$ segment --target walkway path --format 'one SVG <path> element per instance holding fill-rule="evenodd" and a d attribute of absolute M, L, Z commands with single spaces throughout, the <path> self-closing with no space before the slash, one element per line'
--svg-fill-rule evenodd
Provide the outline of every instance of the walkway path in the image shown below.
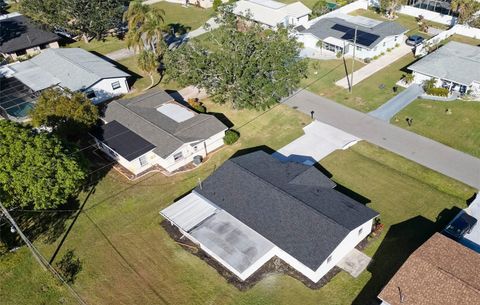
<path fill-rule="evenodd" d="M 391 118 L 416 99 L 424 92 L 421 86 L 417 84 L 413 84 L 405 90 L 395 96 L 387 102 L 368 114 L 386 122 L 390 122 Z"/>
<path fill-rule="evenodd" d="M 476 188 L 480 190 L 480 160 L 474 157 L 414 133 L 387 123 L 378 119 L 317 95 L 311 92 L 304 90 L 296 93 L 290 97 L 284 103 L 309 115 L 313 109 L 315 119 L 331 125 L 355 136 L 393 152 L 429 168 Z"/>
<path fill-rule="evenodd" d="M 403 43 L 402 43 L 400 47 L 396 48 L 382 56 L 376 60 L 374 60 L 362 68 L 358 70 L 353 73 L 353 79 L 354 81 L 353 86 L 372 75 L 378 71 L 386 67 L 395 61 L 408 54 L 412 52 L 412 48 Z M 349 87 L 349 81 L 346 77 L 336 82 L 336 85 L 348 89 Z"/>

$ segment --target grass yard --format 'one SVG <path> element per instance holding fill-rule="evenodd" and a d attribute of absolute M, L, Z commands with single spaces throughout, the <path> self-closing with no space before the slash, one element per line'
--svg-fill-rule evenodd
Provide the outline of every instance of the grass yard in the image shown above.
<path fill-rule="evenodd" d="M 82 40 L 77 41 L 68 45 L 68 47 L 75 48 L 82 48 L 88 51 L 96 52 L 104 55 L 120 49 L 126 48 L 126 41 L 114 36 L 109 36 L 102 40 L 98 40 L 94 39 L 88 43 L 87 43 Z"/>
<path fill-rule="evenodd" d="M 204 25 L 207 20 L 213 15 L 213 10 L 200 8 L 193 6 L 185 7 L 180 4 L 171 3 L 167 2 L 160 2 L 152 5 L 165 11 L 165 24 L 168 25 L 183 26 L 187 31 L 196 29 Z"/>
<path fill-rule="evenodd" d="M 424 100 L 418 99 L 404 109 L 396 115 L 396 119 L 392 119 L 392 123 L 403 128 L 411 130 L 417 133 L 472 155 L 480 158 L 480 126 L 479 122 L 480 114 L 480 103 L 472 101 L 463 101 L 443 102 Z M 413 118 L 413 125 L 409 127 L 405 120 L 406 116 Z M 451 114 L 446 113 L 447 108 L 451 110 Z"/>
<path fill-rule="evenodd" d="M 446 39 L 446 42 L 453 41 L 468 44 L 475 46 L 480 46 L 480 40 L 478 39 L 473 38 L 461 35 L 455 34 Z"/>
<path fill-rule="evenodd" d="M 205 101 L 209 112 L 223 112 L 241 134 L 239 142 L 216 153 L 197 170 L 167 178 L 160 174 L 152 174 L 134 182 L 128 182 L 114 170 L 99 181 L 91 195 L 81 194 L 79 201 L 86 204 L 62 246 L 56 261 L 69 249 L 73 249 L 83 264 L 74 286 L 89 304 L 292 304 L 365 305 L 380 289 L 409 253 L 441 226 L 435 223 L 439 216 L 451 216 L 450 209 L 455 206 L 465 208 L 465 200 L 473 194 L 473 190 L 459 183 L 372 145 L 362 142 L 345 151 L 338 151 L 320 162 L 333 176 L 334 180 L 353 191 L 371 200 L 370 206 L 380 212 L 386 226 L 381 237 L 373 242 L 365 251 L 376 260 L 357 280 L 342 272 L 320 290 L 310 290 L 293 278 L 278 274 L 267 277 L 250 290 L 242 292 L 230 285 L 202 260 L 184 250 L 170 238 L 160 225 L 162 219 L 158 212 L 194 186 L 238 150 L 263 145 L 278 149 L 302 134 L 302 127 L 310 122 L 309 117 L 282 105 L 260 114 L 253 111 L 239 111 Z M 0 278 L 3 304 L 57 304 L 60 291 L 42 295 L 34 294 L 32 290 L 38 289 L 39 283 L 32 284 L 35 271 L 12 263 L 10 272 Z M 39 235 L 35 243 L 48 258 L 52 256 L 61 238 L 58 233 L 53 242 L 46 242 L 48 236 Z M 3 260 L 27 261 L 28 251 L 23 250 L 14 254 L 8 254 Z M 71 218 L 64 226 L 71 224 Z"/>
<path fill-rule="evenodd" d="M 303 4 L 311 9 L 313 8 L 313 6 L 320 0 L 300 0 Z M 278 1 L 284 3 L 288 4 L 293 3 L 299 1 L 297 0 L 280 0 Z"/>
<path fill-rule="evenodd" d="M 132 56 L 118 61 L 118 67 L 133 75 L 132 79 L 130 80 L 130 84 L 132 91 L 127 95 L 129 96 L 136 95 L 140 93 L 149 86 L 150 86 L 151 82 L 150 77 L 139 69 L 137 63 L 137 55 Z M 166 83 L 164 80 L 158 84 L 160 77 L 158 73 L 154 75 L 155 84 L 165 90 L 176 90 L 181 89 L 174 81 Z"/>
<path fill-rule="evenodd" d="M 309 67 L 308 78 L 302 82 L 302 87 L 307 86 L 309 90 L 360 111 L 367 112 L 374 110 L 394 96 L 399 93 L 394 93 L 392 89 L 396 83 L 406 72 L 405 68 L 412 63 L 415 59 L 412 55 L 406 55 L 353 87 L 353 94 L 349 93 L 347 89 L 336 86 L 335 82 L 345 76 L 345 68 L 342 60 L 338 60 L 318 61 L 310 60 Z M 351 72 L 351 59 L 347 59 L 347 69 Z M 364 64 L 360 62 L 355 64 L 355 69 L 361 68 Z M 384 84 L 383 90 L 379 85 Z M 399 92 L 403 89 L 399 87 Z"/>

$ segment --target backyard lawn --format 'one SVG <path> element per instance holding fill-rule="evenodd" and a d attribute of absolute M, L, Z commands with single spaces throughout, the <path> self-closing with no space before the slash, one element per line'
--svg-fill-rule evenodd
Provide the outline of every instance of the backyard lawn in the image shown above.
<path fill-rule="evenodd" d="M 96 52 L 104 55 L 117 50 L 121 49 L 126 48 L 126 41 L 118 38 L 114 36 L 109 36 L 102 40 L 98 40 L 94 39 L 87 43 L 83 40 L 80 40 L 76 42 L 69 44 L 68 47 L 75 48 L 82 48 L 88 51 Z"/>
<path fill-rule="evenodd" d="M 462 101 L 445 102 L 431 101 L 418 99 L 404 109 L 392 119 L 392 123 L 398 126 L 405 128 L 454 148 L 470 154 L 476 157 L 480 158 L 480 126 L 479 122 L 480 116 L 480 102 Z M 413 123 L 410 128 L 406 122 L 406 117 L 413 118 Z M 447 114 L 446 108 L 450 109 L 451 114 Z"/>
<path fill-rule="evenodd" d="M 153 6 L 162 9 L 165 13 L 164 23 L 167 25 L 183 26 L 187 31 L 196 29 L 204 25 L 207 20 L 213 15 L 213 10 L 200 8 L 192 5 L 188 7 L 178 4 L 166 2 L 161 2 L 151 5 Z"/>
<path fill-rule="evenodd" d="M 321 165 L 333 175 L 333 179 L 347 188 L 371 200 L 369 206 L 380 212 L 385 228 L 381 237 L 373 242 L 365 251 L 376 260 L 357 280 L 342 272 L 320 290 L 310 290 L 297 280 L 281 274 L 270 275 L 251 289 L 242 293 L 225 281 L 215 270 L 200 259 L 186 251 L 172 240 L 160 225 L 162 219 L 158 212 L 210 174 L 223 162 L 238 150 L 263 145 L 277 150 L 302 134 L 302 127 L 311 121 L 307 116 L 281 105 L 261 114 L 253 111 L 238 111 L 225 106 L 215 105 L 206 101 L 208 111 L 224 113 L 241 135 L 240 141 L 213 154 L 203 165 L 192 172 L 166 177 L 158 173 L 149 175 L 135 182 L 127 181 L 113 170 L 100 180 L 91 194 L 81 193 L 78 202 L 84 203 L 83 210 L 65 239 L 55 261 L 71 248 L 83 263 L 74 286 L 89 304 L 293 304 L 364 305 L 375 296 L 391 275 L 412 251 L 436 230 L 452 216 L 450 212 L 453 206 L 464 207 L 466 199 L 472 196 L 473 190 L 457 182 L 374 146 L 362 142 L 345 151 L 335 152 L 322 161 Z M 43 285 L 33 277 L 38 273 L 32 260 L 26 259 L 28 252 L 23 250 L 0 259 L 0 268 L 10 268 L 0 276 L 0 295 L 4 304 L 57 304 L 61 291 L 48 287 L 42 295 L 36 293 Z M 46 236 L 39 233 L 35 243 L 47 258 L 51 258 L 72 218 Z M 31 265 L 31 269 L 15 264 L 5 267 L 4 261 L 21 261 Z M 52 213 L 32 213 L 37 220 Z M 42 228 L 31 225 L 38 231 Z"/>
<path fill-rule="evenodd" d="M 353 93 L 349 93 L 347 89 L 336 86 L 335 82 L 345 76 L 345 68 L 342 60 L 333 60 L 321 61 L 309 60 L 309 67 L 308 78 L 302 82 L 302 87 L 307 86 L 307 89 L 311 91 L 363 112 L 368 112 L 374 110 L 397 94 L 403 88 L 399 88 L 398 92 L 394 94 L 393 89 L 394 85 L 408 72 L 404 69 L 415 60 L 414 56 L 409 54 L 397 60 L 388 66 L 362 81 L 353 87 Z M 351 59 L 346 59 L 348 71 L 351 71 Z M 364 64 L 359 62 L 355 64 L 355 69 L 361 68 Z"/>
<path fill-rule="evenodd" d="M 303 4 L 311 9 L 319 0 L 300 0 Z M 280 0 L 278 1 L 284 3 L 288 4 L 293 3 L 299 1 L 297 0 Z"/>

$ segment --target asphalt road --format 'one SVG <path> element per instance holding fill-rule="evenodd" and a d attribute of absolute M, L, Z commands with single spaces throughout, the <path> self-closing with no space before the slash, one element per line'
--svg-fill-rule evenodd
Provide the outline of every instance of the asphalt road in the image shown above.
<path fill-rule="evenodd" d="M 392 125 L 386 122 L 317 95 L 307 90 L 302 90 L 287 98 L 284 103 L 309 115 L 314 111 L 314 118 L 324 123 L 328 124 L 404 157 L 445 175 L 451 177 L 475 188 L 480 190 L 480 159 L 456 150 L 437 142 L 409 131 Z"/>

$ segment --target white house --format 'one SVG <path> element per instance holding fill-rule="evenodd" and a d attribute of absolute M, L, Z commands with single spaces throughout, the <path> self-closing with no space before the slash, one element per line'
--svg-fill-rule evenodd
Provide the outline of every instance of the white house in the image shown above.
<path fill-rule="evenodd" d="M 411 70 L 414 77 L 414 83 L 422 84 L 425 81 L 433 78 L 437 80 L 437 86 L 445 88 L 449 88 L 450 91 L 462 93 L 469 93 L 474 96 L 480 96 L 480 47 L 462 43 L 451 41 L 430 54 L 417 61 L 407 68 Z"/>
<path fill-rule="evenodd" d="M 296 28 L 297 32 L 296 36 L 299 41 L 303 43 L 305 48 L 319 52 L 332 52 L 333 54 L 342 53 L 348 55 L 353 55 L 354 44 L 356 41 L 356 47 L 355 56 L 361 59 L 372 58 L 386 52 L 397 45 L 404 43 L 405 37 L 406 29 L 396 22 L 384 22 L 360 16 L 353 16 L 342 14 L 336 14 L 335 17 L 327 18 L 319 18 Z"/>
<path fill-rule="evenodd" d="M 123 94 L 128 93 L 129 89 L 127 78 L 131 75 L 119 69 L 113 64 L 87 51 L 80 48 L 65 48 L 55 49 L 51 48 L 44 50 L 38 55 L 28 60 L 10 65 L 2 69 L 2 74 L 7 77 L 14 77 L 28 87 L 34 92 L 39 92 L 47 88 L 54 87 L 66 88 L 72 91 L 82 91 L 91 99 L 93 103 L 97 104 L 116 96 Z"/>
<path fill-rule="evenodd" d="M 282 162 L 263 151 L 257 151 L 228 160 L 188 195 L 179 200 L 160 212 L 170 223 L 174 225 L 187 237 L 239 278 L 244 281 L 269 260 L 276 256 L 313 282 L 317 282 L 326 274 L 360 242 L 371 233 L 373 220 L 378 213 L 334 189 L 335 184 L 314 167 L 292 162 Z"/>
<path fill-rule="evenodd" d="M 298 1 L 290 4 L 286 4 L 271 0 L 241 0 L 234 3 L 233 12 L 236 15 L 258 23 L 265 27 L 274 29 L 281 25 L 285 27 L 302 25 L 308 22 L 311 10 L 302 3 Z"/>
<path fill-rule="evenodd" d="M 114 101 L 108 104 L 102 119 L 106 123 L 91 133 L 97 143 L 98 147 L 129 171 L 135 175 L 139 174 L 156 165 L 170 172 L 174 171 L 192 162 L 195 157 L 204 159 L 209 153 L 224 145 L 223 138 L 227 129 L 225 125 L 212 115 L 200 114 L 174 101 L 172 97 L 162 90 L 151 90 L 144 94 L 133 98 Z"/>

